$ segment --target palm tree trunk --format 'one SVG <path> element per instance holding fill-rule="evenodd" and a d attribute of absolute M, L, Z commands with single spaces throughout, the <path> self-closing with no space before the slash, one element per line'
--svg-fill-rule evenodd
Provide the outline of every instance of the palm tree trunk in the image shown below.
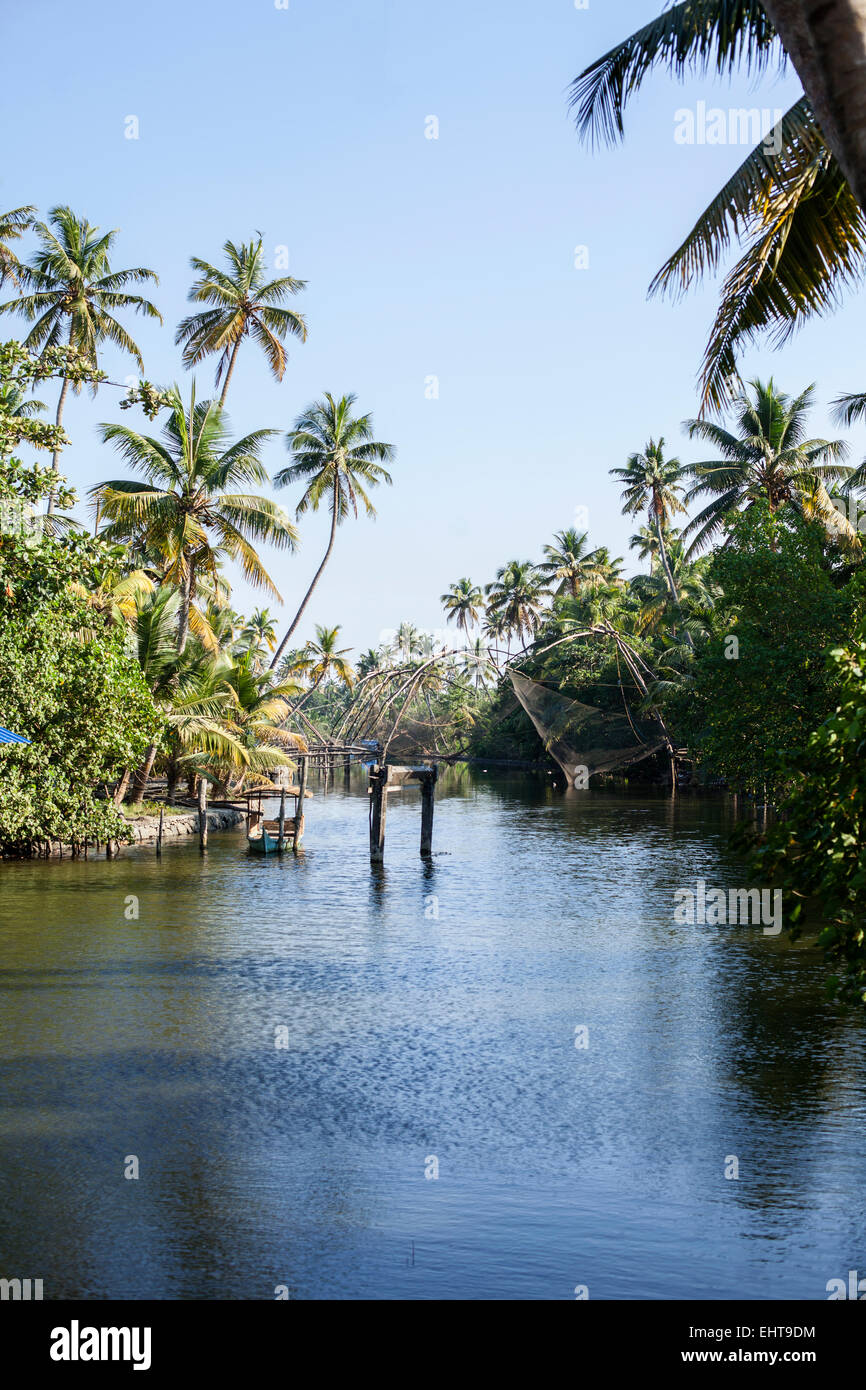
<path fill-rule="evenodd" d="M 180 656 L 184 651 L 189 631 L 189 618 L 192 598 L 193 575 L 191 562 L 187 573 L 182 582 L 177 635 L 177 649 Z"/>
<path fill-rule="evenodd" d="M 656 520 L 659 545 L 659 554 L 673 602 L 678 609 L 680 605 L 679 595 L 667 553 L 663 535 L 663 525 L 661 515 L 656 510 Z M 694 642 L 690 633 L 686 629 L 683 634 L 690 648 L 694 651 Z"/>
<path fill-rule="evenodd" d="M 675 604 L 679 605 L 679 595 L 669 561 L 663 535 L 663 524 L 661 516 L 656 513 L 656 522 L 659 545 L 659 555 L 671 596 Z"/>
<path fill-rule="evenodd" d="M 295 714 L 306 702 L 319 687 L 323 681 L 325 673 L 323 672 L 315 681 L 311 687 L 291 709 L 289 714 Z"/>
<path fill-rule="evenodd" d="M 55 423 L 59 428 L 62 423 L 63 413 L 69 387 L 69 378 L 64 376 L 56 413 Z M 57 447 L 52 453 L 52 467 L 55 473 L 59 473 L 61 448 Z M 55 494 L 53 489 L 48 498 L 47 514 L 50 516 L 54 514 L 55 508 Z"/>
<path fill-rule="evenodd" d="M 220 408 L 224 407 L 226 397 L 228 388 L 234 369 L 237 356 L 241 342 L 241 337 L 238 337 L 233 348 L 230 359 L 219 402 Z"/>
<path fill-rule="evenodd" d="M 124 770 L 116 788 L 113 798 L 114 803 L 117 808 L 121 805 L 126 794 L 130 777 L 131 769 L 128 765 Z"/>
<path fill-rule="evenodd" d="M 129 804 L 134 806 L 139 805 L 143 802 L 148 782 L 154 763 L 157 751 L 157 744 L 153 743 L 147 748 L 144 760 L 135 775 L 133 783 L 133 792 Z"/>
<path fill-rule="evenodd" d="M 323 559 L 285 636 L 276 651 L 269 667 L 272 671 L 277 664 L 292 635 L 297 627 L 311 597 L 332 553 L 335 541 L 336 528 L 338 523 L 339 475 L 336 475 L 334 483 L 332 505 L 332 521 L 328 546 Z"/>
<path fill-rule="evenodd" d="M 860 0 L 761 0 L 801 81 L 826 140 L 843 170 L 861 207 L 866 209 L 866 4 Z"/>

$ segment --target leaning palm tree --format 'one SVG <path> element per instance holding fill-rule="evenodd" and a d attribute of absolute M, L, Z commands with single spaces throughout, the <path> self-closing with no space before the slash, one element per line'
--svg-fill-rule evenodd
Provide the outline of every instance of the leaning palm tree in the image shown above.
<path fill-rule="evenodd" d="M 585 584 L 599 584 L 607 581 L 609 561 L 599 548 L 589 550 L 588 533 L 569 528 L 555 534 L 554 543 L 544 546 L 545 559 L 538 566 L 538 570 L 547 577 L 548 581 L 557 586 L 555 592 L 559 594 L 569 593 L 575 598 Z"/>
<path fill-rule="evenodd" d="M 866 265 L 866 220 L 853 187 L 846 175 L 841 143 L 836 139 L 824 89 L 804 76 L 801 48 L 790 52 L 808 93 L 794 104 L 766 139 L 757 144 L 695 223 L 685 240 L 652 282 L 651 292 L 667 291 L 678 297 L 704 275 L 716 272 L 734 241 L 745 241 L 745 249 L 726 277 L 701 369 L 702 408 L 720 410 L 729 405 L 741 386 L 736 370 L 736 352 L 757 335 L 769 330 L 777 342 L 785 339 L 806 317 L 831 311 L 846 291 L 856 286 Z M 782 6 L 790 12 L 802 7 L 790 0 L 680 0 L 589 66 L 573 83 L 572 100 L 581 136 L 615 141 L 623 136 L 625 107 L 654 68 L 664 67 L 678 79 L 713 68 L 721 76 L 743 69 L 759 74 L 786 61 L 773 22 Z M 791 37 L 783 25 L 782 38 Z"/>
<path fill-rule="evenodd" d="M 145 481 L 121 480 L 103 482 L 90 491 L 108 524 L 101 533 L 108 540 L 129 540 L 155 548 L 165 557 L 164 580 L 179 587 L 181 595 L 177 627 L 177 650 L 184 652 L 200 576 L 214 585 L 219 583 L 219 562 L 224 558 L 240 561 L 246 581 L 281 599 L 252 542 L 269 542 L 279 549 L 294 549 L 298 534 L 286 513 L 268 498 L 237 489 L 269 481 L 259 457 L 263 444 L 275 431 L 261 429 L 231 444 L 226 414 L 214 401 L 196 403 L 194 383 L 187 409 L 176 386 L 168 393 L 172 408 L 160 438 L 148 437 L 117 423 L 101 426 L 102 436 Z"/>
<path fill-rule="evenodd" d="M 15 285 L 19 284 L 21 267 L 19 261 L 9 246 L 10 242 L 18 240 L 32 224 L 36 208 L 28 205 L 0 213 L 0 286 L 7 278 Z"/>
<path fill-rule="evenodd" d="M 466 577 L 456 583 L 452 584 L 448 592 L 442 595 L 440 600 L 447 615 L 446 622 L 453 622 L 468 636 L 469 627 L 476 625 L 483 607 L 483 592 Z"/>
<path fill-rule="evenodd" d="M 708 420 L 694 419 L 684 422 L 690 437 L 707 441 L 717 449 L 722 458 L 688 465 L 684 472 L 696 480 L 685 500 L 710 494 L 712 500 L 685 528 L 684 535 L 694 534 L 689 554 L 704 548 L 736 511 L 750 508 L 759 498 L 765 499 L 772 514 L 788 503 L 805 515 L 814 516 L 837 527 L 848 525 L 832 505 L 825 483 L 850 478 L 852 471 L 843 461 L 849 450 L 843 440 L 805 439 L 807 416 L 813 401 L 814 385 L 793 398 L 777 390 L 771 378 L 766 384 L 756 379 L 750 383 L 753 395 L 743 392 L 735 401 L 736 434 Z M 856 532 L 849 539 L 856 545 Z"/>
<path fill-rule="evenodd" d="M 282 381 L 286 366 L 285 338 L 290 334 L 304 342 L 307 335 L 306 323 L 302 315 L 284 306 L 285 300 L 305 288 L 306 282 L 288 276 L 267 280 L 262 241 L 260 236 L 258 240 L 238 245 L 226 240 L 223 247 L 227 265 L 223 271 L 196 257 L 191 258 L 191 267 L 200 275 L 189 291 L 188 300 L 213 306 L 183 319 L 177 330 L 175 342 L 183 347 L 183 363 L 188 367 L 196 365 L 209 355 L 219 354 L 214 385 L 223 384 L 220 405 L 224 404 L 241 343 L 248 336 L 262 348 L 275 379 Z"/>
<path fill-rule="evenodd" d="M 372 415 L 355 416 L 351 413 L 357 397 L 353 394 L 345 395 L 338 400 L 327 392 L 321 400 L 312 404 L 296 421 L 285 441 L 294 461 L 275 475 L 274 482 L 279 489 L 297 481 L 305 481 L 307 486 L 296 509 L 298 518 L 309 510 L 316 511 L 322 501 L 326 499 L 331 515 L 329 539 L 325 554 L 301 603 L 271 663 L 272 668 L 276 665 L 298 624 L 329 560 L 334 547 L 337 526 L 351 513 L 357 518 L 359 499 L 370 517 L 377 515 L 365 489 L 383 483 L 392 484 L 391 476 L 381 464 L 392 460 L 395 452 L 392 445 L 374 440 Z"/>
<path fill-rule="evenodd" d="M 161 316 L 150 300 L 126 292 L 126 285 L 159 280 L 153 271 L 140 267 L 113 272 L 109 259 L 118 230 L 101 233 L 99 228 L 76 216 L 69 207 L 59 206 L 51 210 L 47 223 L 37 222 L 32 225 L 40 244 L 31 259 L 19 269 L 23 289 L 19 298 L 0 305 L 0 312 L 13 311 L 21 313 L 33 325 L 23 345 L 37 352 L 64 345 L 77 349 L 85 363 L 96 371 L 99 345 L 107 341 L 133 357 L 143 371 L 140 349 L 114 316 L 115 310 L 130 310 L 162 322 Z M 71 378 L 64 374 L 54 421 L 60 427 Z M 53 469 L 59 471 L 60 448 L 53 451 Z M 48 514 L 54 514 L 54 496 L 49 497 Z"/>
<path fill-rule="evenodd" d="M 625 466 L 608 470 L 623 483 L 623 514 L 634 516 L 646 509 L 649 526 L 654 526 L 658 537 L 659 558 L 674 602 L 678 601 L 678 591 L 668 559 L 665 543 L 665 530 L 674 514 L 686 511 L 681 499 L 682 488 L 680 482 L 683 471 L 679 460 L 664 458 L 664 437 L 656 441 L 650 439 L 643 452 L 636 452 L 629 457 Z"/>

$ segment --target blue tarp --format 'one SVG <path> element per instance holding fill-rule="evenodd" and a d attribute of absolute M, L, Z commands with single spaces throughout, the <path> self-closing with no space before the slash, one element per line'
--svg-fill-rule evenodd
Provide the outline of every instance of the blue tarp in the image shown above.
<path fill-rule="evenodd" d="M 29 744 L 30 740 L 7 729 L 0 727 L 0 744 L 7 743 Z"/>

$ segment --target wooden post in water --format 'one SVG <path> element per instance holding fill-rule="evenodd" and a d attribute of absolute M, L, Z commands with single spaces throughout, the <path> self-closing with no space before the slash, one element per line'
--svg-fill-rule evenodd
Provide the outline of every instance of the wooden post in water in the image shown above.
<path fill-rule="evenodd" d="M 285 786 L 283 784 L 281 791 L 279 817 L 278 848 L 279 852 L 282 852 L 284 844 L 286 796 Z"/>
<path fill-rule="evenodd" d="M 208 789 L 206 779 L 202 775 L 199 780 L 198 797 L 198 812 L 200 849 L 202 853 L 206 850 L 208 842 L 207 807 L 207 795 Z"/>
<path fill-rule="evenodd" d="M 164 822 L 164 807 L 160 806 L 158 832 L 156 846 L 156 853 L 157 857 L 161 857 L 162 849 Z"/>
<path fill-rule="evenodd" d="M 435 786 L 438 770 L 435 766 L 431 771 L 420 778 L 421 784 L 421 799 L 422 815 L 420 853 L 422 857 L 429 857 L 432 853 L 432 840 L 433 830 Z"/>
<path fill-rule="evenodd" d="M 298 796 L 296 808 L 295 827 L 295 833 L 293 846 L 294 852 L 298 852 L 299 845 L 303 836 L 305 824 L 304 807 L 304 801 L 306 790 L 307 770 L 309 758 L 305 755 L 299 759 L 298 780 Z"/>
<path fill-rule="evenodd" d="M 384 853 L 387 801 L 388 767 L 380 765 L 371 770 L 370 785 L 371 804 L 370 811 L 370 852 L 371 862 L 383 862 Z"/>

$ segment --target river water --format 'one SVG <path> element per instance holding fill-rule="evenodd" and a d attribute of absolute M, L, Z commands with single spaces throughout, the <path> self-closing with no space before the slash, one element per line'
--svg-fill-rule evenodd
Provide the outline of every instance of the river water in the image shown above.
<path fill-rule="evenodd" d="M 312 783 L 305 853 L 276 860 L 249 857 L 243 832 L 215 833 L 203 859 L 196 843 L 126 850 L 118 860 L 0 864 L 0 1277 L 43 1278 L 46 1297 L 107 1298 L 420 1298 L 592 1298 L 826 1298 L 827 1281 L 865 1268 L 866 1077 L 863 1022 L 826 1004 L 817 952 L 750 926 L 677 926 L 672 893 L 701 879 L 718 888 L 749 886 L 743 863 L 726 847 L 731 815 L 724 800 L 555 790 L 546 776 L 451 769 L 438 785 L 433 860 L 419 859 L 420 805 L 417 789 L 390 796 L 385 867 L 370 869 L 364 773 L 357 768 L 349 785 Z"/>

